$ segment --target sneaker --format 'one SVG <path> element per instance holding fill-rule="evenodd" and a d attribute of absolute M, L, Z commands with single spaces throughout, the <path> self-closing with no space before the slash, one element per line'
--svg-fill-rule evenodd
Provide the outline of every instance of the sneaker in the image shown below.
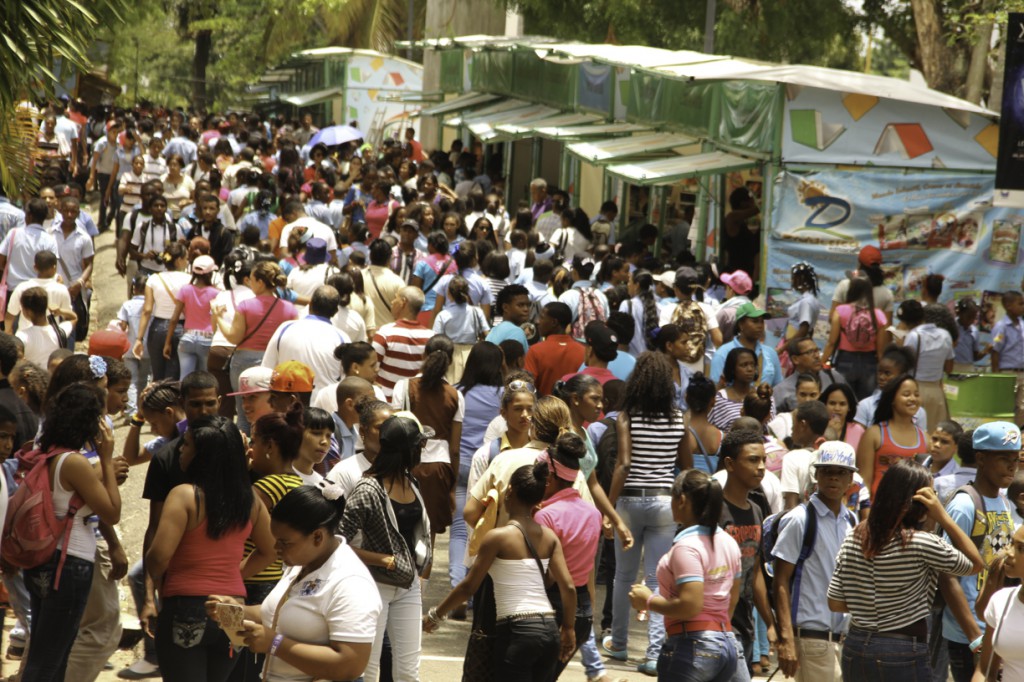
<path fill-rule="evenodd" d="M 610 635 L 602 638 L 601 647 L 609 658 L 621 661 L 626 661 L 628 656 L 628 652 L 625 648 L 620 650 L 612 648 L 612 638 Z"/>
<path fill-rule="evenodd" d="M 25 648 L 23 644 L 19 646 L 12 643 L 9 646 L 6 653 L 6 659 L 13 661 L 20 661 L 23 656 Z"/>
<path fill-rule="evenodd" d="M 136 661 L 130 666 L 121 670 L 116 674 L 119 679 L 137 680 L 160 677 L 159 665 L 147 661 L 143 658 Z"/>
<path fill-rule="evenodd" d="M 657 661 L 649 659 L 637 666 L 637 671 L 652 677 L 657 677 L 658 674 L 657 669 Z"/>

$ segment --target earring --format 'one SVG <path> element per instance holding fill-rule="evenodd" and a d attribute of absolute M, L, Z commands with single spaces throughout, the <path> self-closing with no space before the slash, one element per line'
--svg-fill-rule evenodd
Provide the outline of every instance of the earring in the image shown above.
<path fill-rule="evenodd" d="M 265 453 L 265 457 L 268 461 L 270 458 L 270 456 L 268 452 L 266 455 Z"/>

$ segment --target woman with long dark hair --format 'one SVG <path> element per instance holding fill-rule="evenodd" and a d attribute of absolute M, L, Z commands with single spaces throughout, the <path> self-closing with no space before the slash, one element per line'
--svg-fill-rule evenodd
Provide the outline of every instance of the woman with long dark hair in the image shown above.
<path fill-rule="evenodd" d="M 337 487 L 300 486 L 286 494 L 274 508 L 271 525 L 284 567 L 284 575 L 260 606 L 244 606 L 246 646 L 253 653 L 267 654 L 264 672 L 265 682 L 312 682 L 316 680 L 357 680 L 367 666 L 376 632 L 380 600 L 369 572 L 344 539 L 337 534 L 345 502 Z M 218 603 L 241 604 L 239 599 L 213 594 L 206 603 L 208 615 L 216 620 Z"/>
<path fill-rule="evenodd" d="M 613 595 L 612 635 L 603 638 L 602 645 L 607 654 L 619 660 L 626 660 L 629 623 L 629 586 L 633 584 L 643 558 L 646 585 L 653 590 L 657 585 L 657 562 L 670 548 L 674 531 L 671 492 L 676 468 L 689 469 L 693 464 L 683 412 L 675 407 L 671 368 L 666 357 L 662 353 L 648 352 L 641 355 L 627 383 L 622 409 L 617 419 L 618 455 L 608 498 L 637 541 L 631 548 L 616 547 L 616 571 Z M 654 671 L 665 634 L 663 618 L 651 618 L 648 622 L 648 645 L 643 666 L 645 671 Z"/>
<path fill-rule="evenodd" d="M 857 453 L 858 470 L 867 485 L 871 486 L 872 500 L 885 471 L 897 459 L 908 459 L 927 454 L 929 447 L 927 436 L 914 422 L 914 417 L 920 406 L 920 397 L 916 381 L 911 375 L 903 374 L 890 381 L 883 389 L 875 413 L 874 424 L 867 429 L 858 446 Z"/>
<path fill-rule="evenodd" d="M 374 644 L 364 678 L 369 682 L 378 680 L 378 665 L 385 629 L 388 633 L 392 651 L 392 671 L 394 679 L 417 680 L 419 672 L 422 602 L 418 579 L 429 571 L 432 556 L 431 531 L 426 506 L 411 472 L 418 463 L 421 450 L 427 439 L 417 421 L 410 416 L 394 415 L 380 425 L 380 450 L 370 467 L 348 496 L 340 527 L 341 534 L 350 542 L 359 542 L 353 548 L 374 578 L 382 603 Z"/>
<path fill-rule="evenodd" d="M 627 597 L 636 610 L 652 612 L 651 621 L 663 621 L 667 637 L 661 646 L 657 664 L 657 675 L 660 680 L 731 680 L 741 665 L 745 676 L 745 662 L 739 659 L 736 638 L 732 632 L 707 627 L 716 623 L 729 623 L 740 595 L 741 582 L 733 578 L 741 573 L 740 551 L 736 541 L 717 524 L 723 509 L 723 492 L 719 483 L 707 473 L 693 468 L 680 473 L 671 486 L 671 510 L 673 519 L 681 528 L 669 550 L 659 558 L 657 569 L 657 593 L 648 585 L 634 584 Z"/>
<path fill-rule="evenodd" d="M 468 355 L 465 371 L 457 388 L 463 397 L 465 408 L 459 451 L 461 455 L 457 475 L 455 494 L 455 506 L 449 539 L 449 574 L 453 588 L 465 577 L 467 567 L 463 564 L 468 532 L 463 515 L 473 454 L 482 446 L 487 427 L 502 407 L 503 379 L 501 371 L 503 356 L 501 349 L 494 344 L 481 340 L 473 346 Z"/>
<path fill-rule="evenodd" d="M 633 317 L 635 325 L 635 332 L 628 349 L 631 355 L 636 356 L 645 351 L 654 349 L 653 331 L 658 327 L 659 313 L 655 296 L 655 282 L 653 276 L 648 270 L 638 269 L 631 274 L 627 287 L 630 299 L 622 301 L 619 307 L 619 312 L 627 312 Z"/>
<path fill-rule="evenodd" d="M 145 299 L 139 325 L 139 335 L 132 350 L 134 355 L 141 358 L 144 339 L 151 363 L 153 380 L 160 380 L 165 378 L 178 379 L 180 374 L 177 353 L 177 345 L 183 333 L 183 324 L 179 323 L 172 326 L 170 321 L 175 309 L 177 297 L 181 288 L 190 282 L 190 277 L 185 271 L 188 264 L 188 255 L 184 245 L 179 242 L 170 242 L 159 256 L 161 263 L 167 264 L 164 271 L 151 274 L 145 284 Z M 163 354 L 166 338 L 171 338 L 172 347 L 168 359 Z"/>
<path fill-rule="evenodd" d="M 756 354 L 748 348 L 737 346 L 729 351 L 725 361 L 722 376 L 726 386 L 719 391 L 714 406 L 708 416 L 708 421 L 723 431 L 728 431 L 734 421 L 741 416 L 744 399 L 749 395 L 767 390 L 770 396 L 771 386 L 757 383 L 758 371 Z M 774 418 L 776 411 L 772 397 L 769 419 Z"/>
<path fill-rule="evenodd" d="M 469 303 L 480 308 L 486 319 L 490 319 L 493 297 L 488 280 L 480 273 L 477 247 L 475 242 L 465 241 L 456 245 L 453 255 L 458 272 L 467 282 L 469 294 Z M 454 276 L 450 274 L 443 274 L 433 288 L 437 293 L 432 313 L 431 323 L 444 308 L 452 302 L 452 297 L 447 294 L 447 289 Z"/>
<path fill-rule="evenodd" d="M 122 506 L 112 461 L 114 444 L 113 432 L 104 420 L 105 391 L 92 382 L 81 381 L 70 384 L 49 394 L 37 450 L 27 455 L 34 462 L 47 460 L 52 489 L 53 516 L 62 523 L 73 508 L 72 499 L 78 497 L 77 508 L 66 539 L 66 553 L 58 549 L 44 564 L 24 569 L 24 581 L 30 598 L 31 612 L 30 634 L 32 642 L 22 672 L 23 679 L 56 682 L 64 681 L 69 658 L 91 590 L 97 552 L 96 524 L 89 519 L 95 515 L 109 527 L 119 522 Z M 82 452 L 94 448 L 98 457 L 99 474 Z"/>
<path fill-rule="evenodd" d="M 433 430 L 433 434 L 424 447 L 414 474 L 419 482 L 426 504 L 433 533 L 443 533 L 452 522 L 454 508 L 456 473 L 459 469 L 461 436 L 465 410 L 465 399 L 457 389 L 446 381 L 445 376 L 452 361 L 454 347 L 450 338 L 436 334 L 427 341 L 421 372 L 414 378 L 400 380 L 395 386 L 391 401 L 393 408 L 412 412 L 422 425 Z"/>
<path fill-rule="evenodd" d="M 361 315 L 355 309 L 350 308 L 355 292 L 355 284 L 351 274 L 343 271 L 332 276 L 328 279 L 327 284 L 335 288 L 339 295 L 339 305 L 337 313 L 331 319 L 332 324 L 347 335 L 352 342 L 366 342 L 368 338 L 366 324 Z"/>
<path fill-rule="evenodd" d="M 225 290 L 218 293 L 211 303 L 211 311 L 217 310 L 223 323 L 230 328 L 237 311 L 236 306 L 243 301 L 255 297 L 254 293 L 249 286 L 249 279 L 254 263 L 252 254 L 247 248 L 235 248 L 225 259 L 221 273 Z M 211 315 L 213 333 L 210 350 L 207 360 L 207 368 L 218 380 L 219 393 L 224 396 L 233 391 L 228 365 L 235 345 L 227 340 L 217 324 L 213 323 Z M 232 420 L 236 413 L 236 403 L 233 399 L 221 400 L 219 414 Z"/>
<path fill-rule="evenodd" d="M 829 337 L 823 352 L 823 357 L 831 358 L 835 352 L 835 367 L 845 377 L 860 400 L 866 397 L 875 389 L 875 378 L 878 361 L 884 353 L 886 317 L 884 311 L 876 306 L 870 281 L 864 278 L 855 278 L 850 281 L 846 302 L 837 306 L 831 314 Z"/>
<path fill-rule="evenodd" d="M 488 575 L 493 579 L 496 621 L 491 678 L 499 682 L 553 679 L 559 661 L 568 661 L 576 647 L 575 634 L 576 594 L 558 537 L 551 529 L 540 525 L 534 518 L 534 508 L 542 501 L 552 467 L 547 458 L 539 458 L 535 463 L 522 466 L 513 472 L 504 495 L 504 506 L 509 518 L 507 524 L 489 531 L 484 537 L 475 561 L 466 578 L 422 619 L 425 632 L 434 632 L 453 609 L 470 598 Z M 560 625 L 555 621 L 555 611 L 546 594 L 546 580 L 549 576 L 557 584 L 564 611 Z"/>
<path fill-rule="evenodd" d="M 875 245 L 865 245 L 858 254 L 858 270 L 853 276 L 865 278 L 870 282 L 873 292 L 874 305 L 884 311 L 887 319 L 886 324 L 891 324 L 894 299 L 892 292 L 885 283 L 885 274 L 882 268 L 882 253 Z M 836 307 L 848 301 L 848 291 L 853 278 L 845 278 L 838 283 L 833 293 L 830 315 L 835 311 Z"/>
<path fill-rule="evenodd" d="M 828 408 L 830 416 L 829 426 L 836 431 L 839 440 L 846 442 L 857 449 L 865 430 L 864 426 L 855 421 L 855 417 L 857 401 L 852 389 L 847 383 L 833 383 L 822 391 L 818 399 Z"/>
<path fill-rule="evenodd" d="M 689 408 L 690 422 L 687 437 L 690 442 L 690 449 L 695 467 L 712 475 L 718 468 L 719 452 L 724 432 L 708 421 L 708 415 L 717 399 L 716 385 L 702 373 L 697 373 L 691 378 L 686 390 L 686 401 Z"/>
<path fill-rule="evenodd" d="M 164 504 L 156 534 L 145 559 L 145 567 L 160 595 L 160 610 L 157 621 L 156 644 L 161 674 L 165 680 L 185 682 L 226 680 L 237 662 L 225 633 L 207 617 L 204 605 L 208 594 L 227 594 L 241 598 L 245 593 L 244 579 L 257 574 L 273 561 L 276 555 L 267 509 L 254 493 L 249 482 L 244 445 L 239 430 L 227 420 L 216 415 L 191 421 L 181 443 L 180 464 L 189 482 L 172 488 Z M 247 537 L 254 541 L 256 550 L 246 557 L 243 551 Z"/>
<path fill-rule="evenodd" d="M 902 679 L 932 680 L 927 624 L 939 574 L 965 576 L 979 573 L 985 566 L 979 551 L 971 539 L 946 512 L 931 485 L 931 473 L 917 462 L 906 458 L 891 465 L 872 494 L 871 514 L 847 536 L 840 549 L 828 592 L 828 606 L 834 612 L 851 613 L 851 626 L 843 644 L 841 666 L 844 679 L 871 682 L 886 680 L 898 666 Z M 950 539 L 952 544 L 921 528 L 927 519 L 937 523 Z"/>
<path fill-rule="evenodd" d="M 458 275 L 459 269 L 453 254 L 449 253 L 450 244 L 444 232 L 439 230 L 433 230 L 425 240 L 425 245 L 427 252 L 427 256 L 416 264 L 410 284 L 420 288 L 424 291 L 424 304 L 417 318 L 425 326 L 432 324 L 437 295 L 440 290 L 437 286 L 444 275 Z M 434 209 L 428 205 L 423 214 L 429 210 L 433 216 Z"/>

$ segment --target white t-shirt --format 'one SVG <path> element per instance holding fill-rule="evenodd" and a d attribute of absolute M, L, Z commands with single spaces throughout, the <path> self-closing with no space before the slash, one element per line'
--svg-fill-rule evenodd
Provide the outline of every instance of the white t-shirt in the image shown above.
<path fill-rule="evenodd" d="M 47 368 L 50 355 L 61 347 L 56 333 L 49 324 L 38 326 L 29 324 L 19 327 L 16 336 L 24 342 L 25 352 L 24 359 L 34 363 L 40 367 Z M 65 328 L 65 332 L 70 331 Z"/>
<path fill-rule="evenodd" d="M 984 616 L 986 625 L 995 632 L 993 644 L 993 648 L 1003 661 L 1003 680 L 1024 680 L 1024 606 L 1018 597 L 1019 587 L 1007 587 L 996 592 L 987 605 Z M 995 628 L 999 620 L 1003 620 L 996 633 Z"/>
<path fill-rule="evenodd" d="M 348 337 L 328 321 L 322 318 L 308 317 L 300 320 L 286 321 L 277 328 L 268 342 L 262 362 L 263 367 L 272 369 L 285 362 L 296 360 L 313 370 L 313 393 L 311 397 L 316 397 L 324 387 L 338 381 L 341 373 L 341 365 L 334 355 L 334 350 L 338 345 L 350 343 Z"/>
<path fill-rule="evenodd" d="M 327 263 L 323 263 L 306 268 L 298 267 L 292 269 L 287 278 L 287 286 L 302 297 L 311 298 L 318 287 L 325 284 L 331 276 L 338 273 L 338 269 Z M 300 318 L 305 317 L 308 313 L 308 306 L 295 304 L 296 309 Z"/>
<path fill-rule="evenodd" d="M 221 307 L 224 311 L 220 317 L 226 327 L 230 328 L 236 312 L 235 306 L 239 303 L 256 297 L 250 288 L 242 284 L 235 284 L 232 289 L 220 292 L 211 303 L 211 307 Z M 215 346 L 233 348 L 234 344 L 229 343 L 216 325 L 211 346 Z"/>
<path fill-rule="evenodd" d="M 311 402 L 311 407 L 319 408 L 333 414 L 338 410 L 336 390 L 339 382 L 330 383 L 312 397 Z M 382 402 L 388 402 L 387 398 L 384 393 L 383 388 L 376 384 L 372 384 L 374 398 Z M 355 427 L 357 438 L 357 450 L 361 449 L 361 442 L 358 438 L 358 423 Z M 345 378 L 343 374 L 341 381 Z"/>
<path fill-rule="evenodd" d="M 365 458 L 361 452 L 356 452 L 354 456 L 348 458 L 343 460 L 337 464 L 330 470 L 325 478 L 329 481 L 336 483 L 344 490 L 343 495 L 347 497 L 351 492 L 362 477 L 364 472 L 370 467 L 371 463 Z"/>
<path fill-rule="evenodd" d="M 44 279 L 40 278 L 32 278 L 18 284 L 12 294 L 7 310 L 12 315 L 19 316 L 18 327 L 23 328 L 30 326 L 31 322 L 22 314 L 21 297 L 25 290 L 35 287 L 40 287 L 46 290 L 48 307 L 50 309 L 59 308 L 65 310 L 71 310 L 72 304 L 68 289 L 65 285 L 57 282 L 55 278 Z M 45 363 L 41 366 L 46 367 Z"/>
<path fill-rule="evenodd" d="M 331 641 L 372 644 L 375 637 L 378 618 L 382 607 L 378 589 L 366 567 L 343 538 L 339 536 L 340 545 L 322 566 L 292 585 L 302 568 L 298 566 L 285 567 L 283 576 L 261 605 L 261 618 L 263 626 L 269 628 L 274 625 L 274 616 L 287 591 L 288 595 L 277 614 L 276 631 L 292 639 L 306 644 L 327 645 Z M 269 668 L 267 680 L 274 682 L 311 682 L 313 677 L 284 662 L 281 657 L 266 657 Z"/>
<path fill-rule="evenodd" d="M 761 485 L 770 509 L 772 513 L 777 513 L 783 510 L 784 504 L 779 478 L 773 473 L 766 470 Z M 728 477 L 728 472 L 724 469 L 713 474 L 713 478 L 718 481 L 724 487 Z"/>
<path fill-rule="evenodd" d="M 337 251 L 337 243 L 335 235 L 332 229 L 327 225 L 309 216 L 306 216 L 284 226 L 279 243 L 281 249 L 287 252 L 288 238 L 292 230 L 296 227 L 305 226 L 311 234 L 311 238 L 314 237 L 320 238 L 325 240 L 329 254 Z"/>
<path fill-rule="evenodd" d="M 153 317 L 169 320 L 173 314 L 176 303 L 175 299 L 179 294 L 181 287 L 190 282 L 191 278 L 189 274 L 181 271 L 168 271 L 154 274 L 147 279 L 145 288 L 151 292 L 153 299 Z"/>
<path fill-rule="evenodd" d="M 891 290 L 885 285 L 873 286 L 873 297 L 875 307 L 889 314 L 893 312 L 894 297 Z M 847 302 L 846 300 L 850 283 L 850 279 L 843 279 L 837 284 L 833 293 L 832 302 L 836 304 L 843 304 Z"/>
<path fill-rule="evenodd" d="M 368 337 L 367 330 L 365 321 L 357 311 L 347 307 L 339 307 L 338 311 L 332 319 L 334 326 L 340 330 L 350 338 L 354 342 L 368 342 Z"/>

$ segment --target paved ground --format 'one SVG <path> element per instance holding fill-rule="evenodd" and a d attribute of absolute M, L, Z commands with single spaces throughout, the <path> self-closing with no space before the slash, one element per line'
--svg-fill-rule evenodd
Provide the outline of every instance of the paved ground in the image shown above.
<path fill-rule="evenodd" d="M 421 669 L 421 682 L 450 682 L 460 680 L 462 659 L 469 632 L 469 623 L 450 621 L 436 634 L 424 636 Z M 118 276 L 114 264 L 113 236 L 108 233 L 97 238 L 96 272 L 94 276 L 96 291 L 93 301 L 93 327 L 101 327 L 114 318 L 124 298 L 124 280 Z M 123 507 L 122 520 L 119 527 L 130 561 L 137 560 L 141 551 L 141 542 L 148 516 L 148 505 L 140 498 L 147 468 L 143 465 L 132 469 L 122 491 Z M 646 638 L 646 627 L 632 619 L 630 651 L 632 659 L 629 663 L 607 662 L 611 677 L 637 680 L 649 679 L 635 669 L 642 659 Z M 432 579 L 427 583 L 424 599 L 425 608 L 439 603 L 448 591 L 447 569 L 448 565 L 447 534 L 438 538 Z M 104 673 L 98 678 L 102 682 L 112 682 L 117 679 L 114 672 L 131 663 L 138 654 L 133 651 L 117 651 L 111 661 L 114 671 Z M 122 609 L 125 627 L 137 627 L 137 621 L 127 585 L 122 585 Z M 578 655 L 561 679 L 571 682 L 582 682 L 586 680 Z M 121 440 L 127 431 L 126 426 L 119 426 L 114 433 Z M 3 669 L 5 674 L 15 673 L 15 664 L 8 662 Z M 603 590 L 599 590 L 597 604 L 603 604 Z M 9 618 L 5 626 L 10 627 L 11 622 Z"/>

